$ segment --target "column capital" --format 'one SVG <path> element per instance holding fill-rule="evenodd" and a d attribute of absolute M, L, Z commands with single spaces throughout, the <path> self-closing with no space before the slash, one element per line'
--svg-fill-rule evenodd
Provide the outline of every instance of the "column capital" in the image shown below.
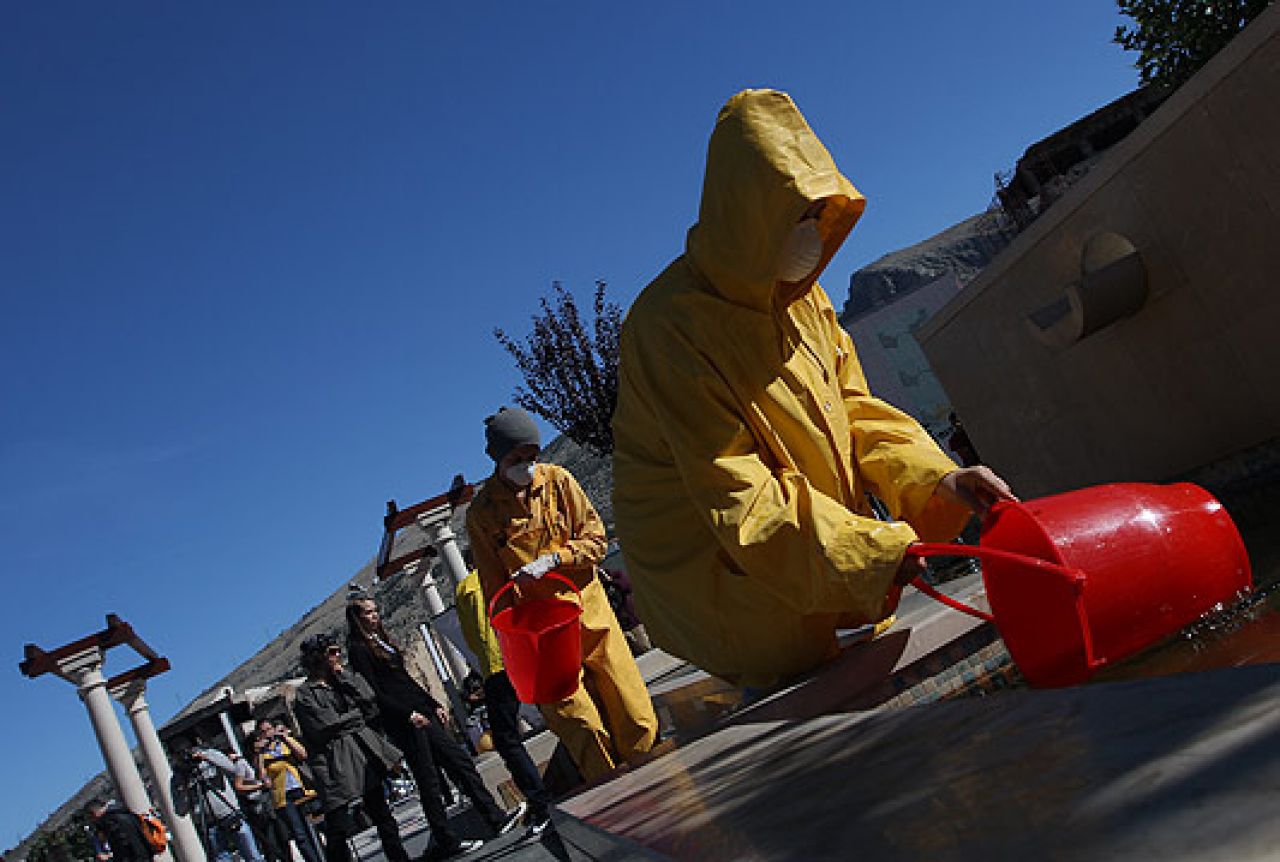
<path fill-rule="evenodd" d="M 131 713 L 140 709 L 148 709 L 148 704 L 145 698 L 146 687 L 146 679 L 134 679 L 108 689 L 110 695 L 119 702 Z"/>
<path fill-rule="evenodd" d="M 57 661 L 57 675 L 73 683 L 81 690 L 106 683 L 101 671 L 105 657 L 103 651 L 97 647 L 91 647 Z"/>
<path fill-rule="evenodd" d="M 437 522 L 434 526 L 434 543 L 440 544 L 454 540 L 457 536 L 452 529 L 450 522 L 446 519 Z"/>

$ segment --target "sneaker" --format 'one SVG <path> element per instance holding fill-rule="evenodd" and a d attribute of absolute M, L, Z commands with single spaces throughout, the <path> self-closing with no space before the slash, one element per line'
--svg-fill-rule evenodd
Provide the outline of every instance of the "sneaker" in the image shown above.
<path fill-rule="evenodd" d="M 524 838 L 529 839 L 538 837 L 551 826 L 551 821 L 549 812 L 545 809 L 539 810 L 531 810 L 526 820 L 526 826 L 524 834 Z"/>
<path fill-rule="evenodd" d="M 465 839 L 450 847 L 443 847 L 435 846 L 423 857 L 432 861 L 439 860 L 454 859 L 474 852 L 483 846 L 483 841 L 471 839 Z"/>
<path fill-rule="evenodd" d="M 493 825 L 498 836 L 504 835 L 516 827 L 524 817 L 528 807 L 526 802 L 522 801 L 519 805 L 504 817 L 500 823 Z"/>

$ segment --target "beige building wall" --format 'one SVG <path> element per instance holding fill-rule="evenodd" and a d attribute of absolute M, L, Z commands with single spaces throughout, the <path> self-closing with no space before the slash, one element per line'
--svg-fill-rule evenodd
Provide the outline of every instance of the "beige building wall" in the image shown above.
<path fill-rule="evenodd" d="M 1280 435 L 1280 3 L 1265 12 L 1026 231 L 918 333 L 919 341 L 985 461 L 1007 476 L 1021 495 L 1034 496 L 1102 482 L 1167 479 Z M 1062 297 L 1064 288 L 1081 278 L 1081 253 L 1089 238 L 1106 231 L 1124 234 L 1138 250 L 1147 273 L 1148 298 L 1138 312 L 1065 347 L 1047 347 L 1027 323 L 1026 316 Z"/>

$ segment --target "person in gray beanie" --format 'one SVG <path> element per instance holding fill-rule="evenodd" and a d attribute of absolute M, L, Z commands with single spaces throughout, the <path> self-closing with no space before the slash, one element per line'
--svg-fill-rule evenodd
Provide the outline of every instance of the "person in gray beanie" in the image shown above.
<path fill-rule="evenodd" d="M 496 462 L 501 462 L 508 453 L 520 446 L 532 446 L 540 448 L 540 433 L 534 420 L 526 411 L 518 407 L 503 407 L 495 414 L 485 418 L 486 453 Z"/>
<path fill-rule="evenodd" d="M 516 582 L 510 593 L 517 603 L 549 598 L 581 603 L 581 657 L 577 690 L 564 699 L 538 704 L 550 728 L 561 739 L 585 779 L 595 781 L 619 765 L 639 759 L 655 742 L 658 724 L 645 684 L 596 572 L 608 546 L 605 526 L 580 485 L 564 467 L 538 462 L 541 436 L 528 412 L 508 407 L 485 420 L 486 453 L 496 462 L 494 472 L 477 492 L 467 512 L 467 532 L 487 604 L 510 579 Z"/>

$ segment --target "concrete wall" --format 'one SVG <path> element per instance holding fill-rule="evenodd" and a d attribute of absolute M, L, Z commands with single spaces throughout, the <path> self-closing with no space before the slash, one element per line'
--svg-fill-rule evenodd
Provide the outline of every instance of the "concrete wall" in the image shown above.
<path fill-rule="evenodd" d="M 948 414 L 952 407 L 920 348 L 915 333 L 934 313 L 959 292 L 961 284 L 954 273 L 949 273 L 886 305 L 844 324 L 853 340 L 871 392 L 915 417 L 936 437 L 945 440 L 949 429 Z"/>
<path fill-rule="evenodd" d="M 1102 482 L 1167 479 L 1280 435 L 1280 123 L 1280 3 L 1264 13 L 1025 232 L 916 335 L 984 459 L 1011 480 L 1020 494 L 1031 496 Z M 1050 348 L 1037 339 L 1024 318 L 1062 296 L 1064 287 L 1081 278 L 1081 252 L 1089 238 L 1105 230 L 1124 234 L 1136 247 L 1146 268 L 1149 297 L 1137 313 L 1063 348 Z"/>

